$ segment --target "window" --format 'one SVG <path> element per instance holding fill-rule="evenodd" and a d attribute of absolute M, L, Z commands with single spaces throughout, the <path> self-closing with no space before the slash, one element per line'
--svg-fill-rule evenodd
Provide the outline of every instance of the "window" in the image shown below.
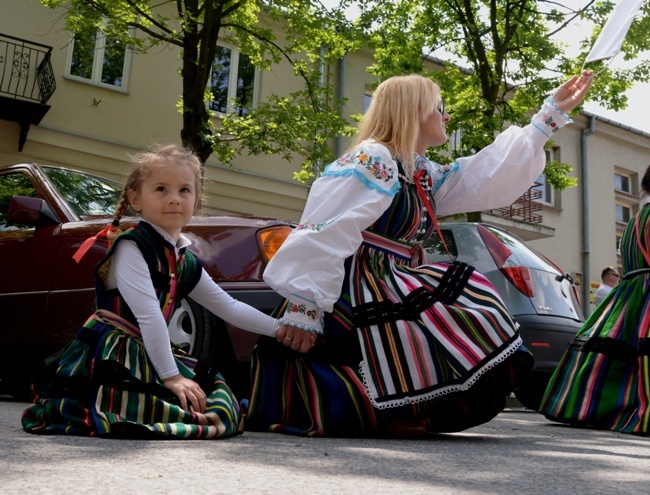
<path fill-rule="evenodd" d="M 363 113 L 365 114 L 367 111 L 372 101 L 372 94 L 368 92 L 367 92 L 365 93 L 364 94 L 364 98 Z"/>
<path fill-rule="evenodd" d="M 624 192 L 628 193 L 632 193 L 631 182 L 630 177 L 616 173 L 614 174 L 615 184 L 615 190 Z"/>
<path fill-rule="evenodd" d="M 27 176 L 23 173 L 7 173 L 0 176 L 0 232 L 14 230 L 20 230 L 29 228 L 28 226 L 17 224 L 9 221 L 9 207 L 12 196 L 19 196 L 38 197 L 36 190 Z"/>
<path fill-rule="evenodd" d="M 42 170 L 56 189 L 60 196 L 74 213 L 80 217 L 98 215 L 113 215 L 120 200 L 123 188 L 121 184 L 97 177 L 79 172 L 51 167 L 43 167 Z"/>
<path fill-rule="evenodd" d="M 541 196 L 536 200 L 542 203 L 553 205 L 554 191 L 551 185 L 547 180 L 545 174 L 542 174 L 537 178 L 535 187 L 533 188 L 541 192 Z"/>
<path fill-rule="evenodd" d="M 232 113 L 247 115 L 254 103 L 257 74 L 254 66 L 251 62 L 250 58 L 236 49 L 218 45 L 216 52 L 211 74 L 210 89 L 213 98 L 209 108 L 221 114 Z"/>
<path fill-rule="evenodd" d="M 631 208 L 622 205 L 616 204 L 615 209 L 615 218 L 617 222 L 628 223 L 631 217 Z"/>
<path fill-rule="evenodd" d="M 551 184 L 549 183 L 545 174 L 541 174 L 536 180 L 536 184 L 533 188 L 541 193 L 540 197 L 536 199 L 537 201 L 548 205 L 555 206 L 555 192 Z M 545 150 L 546 158 L 546 163 L 551 163 L 555 161 L 559 161 L 559 148 L 553 148 Z"/>
<path fill-rule="evenodd" d="M 126 83 L 125 76 L 130 60 L 130 51 L 119 40 L 108 37 L 100 31 L 92 33 L 84 32 L 75 34 L 70 53 L 67 74 L 70 78 L 92 83 L 104 87 L 126 91 Z"/>

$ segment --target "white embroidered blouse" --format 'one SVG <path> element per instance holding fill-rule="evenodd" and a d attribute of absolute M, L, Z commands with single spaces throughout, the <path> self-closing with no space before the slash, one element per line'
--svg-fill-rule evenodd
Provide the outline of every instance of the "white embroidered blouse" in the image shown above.
<path fill-rule="evenodd" d="M 321 333 L 323 312 L 331 312 L 341 293 L 345 260 L 356 252 L 362 242 L 362 232 L 376 221 L 390 206 L 393 198 L 401 186 L 398 177 L 398 166 L 387 147 L 369 140 L 361 143 L 356 149 L 333 162 L 313 184 L 300 223 L 271 260 L 264 273 L 265 282 L 290 302 L 280 322 Z M 460 158 L 450 165 L 442 166 L 426 160 L 433 186 L 437 215 L 442 216 L 471 211 L 480 211 L 509 205 L 525 192 L 543 171 L 545 164 L 544 145 L 551 135 L 572 120 L 548 98 L 541 109 L 524 128 L 512 126 L 500 134 L 493 143 L 472 156 Z"/>

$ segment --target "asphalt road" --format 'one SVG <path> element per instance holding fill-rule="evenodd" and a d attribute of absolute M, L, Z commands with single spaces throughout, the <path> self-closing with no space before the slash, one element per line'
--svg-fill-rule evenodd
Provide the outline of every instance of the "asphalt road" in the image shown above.
<path fill-rule="evenodd" d="M 488 424 L 461 433 L 433 435 L 419 440 L 353 439 L 309 439 L 269 433 L 247 433 L 231 439 L 210 441 L 138 441 L 59 436 L 38 436 L 25 433 L 20 426 L 20 414 L 27 404 L 0 397 L 0 493 L 4 495 L 61 494 L 239 494 L 462 494 L 641 494 L 650 492 L 650 438 L 603 431 L 570 428 L 550 422 L 537 413 L 514 408 L 505 411 Z"/>

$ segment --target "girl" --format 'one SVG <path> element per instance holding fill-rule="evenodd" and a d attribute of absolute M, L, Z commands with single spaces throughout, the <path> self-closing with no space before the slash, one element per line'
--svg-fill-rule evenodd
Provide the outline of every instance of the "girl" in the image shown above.
<path fill-rule="evenodd" d="M 172 350 L 168 335 L 167 324 L 180 300 L 187 296 L 229 322 L 247 330 L 269 336 L 276 335 L 278 324 L 276 320 L 232 298 L 213 281 L 197 259 L 186 249 L 191 242 L 181 232 L 200 203 L 202 187 L 199 158 L 185 150 L 170 144 L 136 156 L 112 225 L 117 226 L 128 205 L 142 216 L 142 222 L 116 237 L 106 256 L 95 269 L 97 310 L 88 320 L 73 341 L 46 362 L 46 367 L 34 382 L 35 402 L 23 413 L 22 424 L 27 432 L 109 436 L 187 438 L 213 438 L 226 437 L 240 432 L 241 411 L 238 403 L 221 376 L 200 371 L 195 360 Z"/>
<path fill-rule="evenodd" d="M 545 163 L 544 144 L 554 132 L 571 120 L 566 113 L 581 102 L 591 84 L 593 72 L 585 71 L 580 78 L 573 77 L 555 91 L 528 127 L 510 127 L 478 155 L 460 159 L 448 167 L 430 162 L 423 156 L 429 147 L 445 144 L 448 119 L 438 87 L 430 79 L 417 75 L 391 77 L 377 87 L 353 149 L 330 165 L 312 187 L 301 221 L 273 258 L 264 273 L 265 281 L 286 299 L 276 340 L 261 339 L 254 355 L 252 392 L 247 427 L 300 435 L 356 436 L 363 435 L 419 436 L 431 432 L 459 431 L 490 420 L 503 409 L 507 396 L 524 379 L 532 364 L 532 356 L 521 348 L 521 340 L 497 293 L 487 280 L 470 267 L 457 265 L 423 265 L 421 244 L 434 232 L 433 204 L 441 215 L 490 209 L 513 203 L 542 173 Z M 294 352 L 309 350 L 318 334 L 318 344 L 304 356 Z"/>

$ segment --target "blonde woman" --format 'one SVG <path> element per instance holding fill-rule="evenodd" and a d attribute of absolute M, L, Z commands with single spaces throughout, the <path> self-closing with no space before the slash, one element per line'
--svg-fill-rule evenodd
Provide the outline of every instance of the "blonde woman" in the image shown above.
<path fill-rule="evenodd" d="M 353 148 L 329 166 L 312 187 L 302 219 L 266 269 L 264 279 L 287 300 L 278 313 L 282 324 L 275 339 L 261 340 L 254 354 L 253 385 L 247 428 L 310 436 L 419 436 L 429 432 L 459 431 L 488 421 L 503 409 L 507 396 L 527 374 L 533 363 L 500 299 L 485 277 L 468 267 L 442 264 L 425 265 L 420 245 L 434 233 L 433 205 L 440 216 L 507 206 L 529 188 L 545 167 L 544 144 L 558 129 L 571 121 L 566 113 L 581 103 L 591 84 L 594 72 L 586 71 L 560 86 L 525 128 L 510 127 L 476 155 L 443 167 L 424 158 L 428 148 L 446 143 L 446 124 L 450 119 L 437 85 L 422 75 L 395 76 L 378 85 Z"/>

